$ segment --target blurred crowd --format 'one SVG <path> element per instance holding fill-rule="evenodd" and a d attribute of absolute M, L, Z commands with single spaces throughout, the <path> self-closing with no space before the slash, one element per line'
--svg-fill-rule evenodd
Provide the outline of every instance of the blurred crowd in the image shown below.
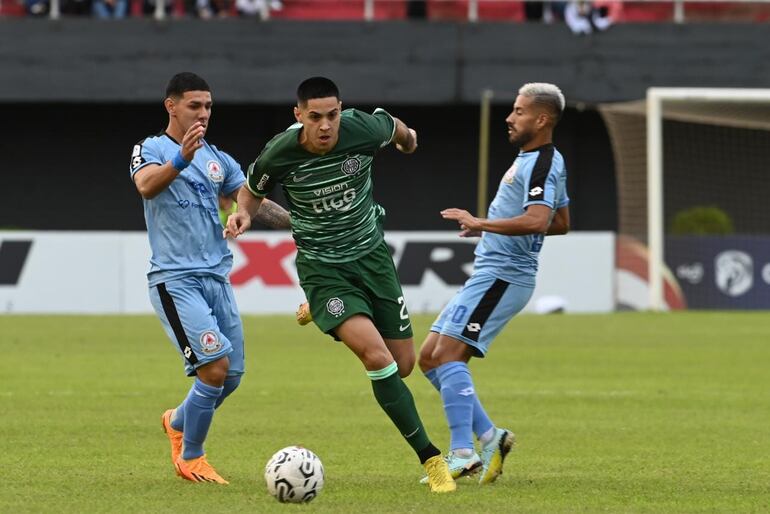
<path fill-rule="evenodd" d="M 0 16 L 48 16 L 51 1 L 58 1 L 61 14 L 68 16 L 92 16 L 101 19 L 151 16 L 156 13 L 156 2 L 162 2 L 162 8 L 169 17 L 196 17 L 202 19 L 259 16 L 267 12 L 273 18 L 308 20 L 362 20 L 364 15 L 365 0 L 0 0 Z M 631 22 L 666 22 L 674 20 L 674 1 L 649 2 L 590 0 L 542 1 L 478 0 L 477 17 L 481 21 L 544 22 L 565 22 L 575 34 L 586 34 L 606 29 L 614 23 Z M 469 0 L 374 0 L 374 18 L 378 20 L 419 19 L 452 21 L 463 21 L 469 19 Z M 770 20 L 770 4 L 759 2 L 688 1 L 684 5 L 684 16 L 687 21 L 755 21 L 762 22 Z"/>
<path fill-rule="evenodd" d="M 61 14 L 67 16 L 91 16 L 102 19 L 114 19 L 151 16 L 156 14 L 157 2 L 161 1 L 166 15 L 173 17 L 194 17 L 205 19 L 220 17 L 255 16 L 265 8 L 274 12 L 282 10 L 282 0 L 59 0 L 59 9 Z M 51 0 L 0 0 L 0 14 L 11 15 L 48 16 L 50 8 Z"/>

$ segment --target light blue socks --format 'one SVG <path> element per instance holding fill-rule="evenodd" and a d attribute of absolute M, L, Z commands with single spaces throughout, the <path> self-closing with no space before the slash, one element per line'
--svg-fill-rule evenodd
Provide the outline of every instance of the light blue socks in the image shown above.
<path fill-rule="evenodd" d="M 494 427 L 494 425 L 481 404 L 475 392 L 470 396 L 473 400 L 472 427 L 472 431 L 479 439 L 484 434 Z M 451 364 L 458 364 L 465 368 L 465 372 L 468 376 L 469 385 L 465 387 L 473 387 L 472 378 L 466 364 L 461 362 L 451 362 L 441 366 L 427 371 L 424 375 L 441 394 L 442 390 L 442 383 L 439 377 L 439 369 Z M 472 444 L 466 448 L 473 448 Z M 442 399 L 445 399 L 442 392 Z"/>
<path fill-rule="evenodd" d="M 196 378 L 194 383 L 184 403 L 183 442 L 183 459 L 188 460 L 202 456 L 204 452 L 203 446 L 213 417 L 216 403 L 224 391 L 224 387 L 216 387 L 208 385 Z"/>
<path fill-rule="evenodd" d="M 224 401 L 239 385 L 241 381 L 241 375 L 236 375 L 227 377 L 224 383 L 222 393 L 216 402 L 215 409 L 219 407 Z M 171 420 L 170 424 L 173 429 L 179 431 L 183 431 L 184 427 L 184 409 L 186 400 L 177 407 Z"/>

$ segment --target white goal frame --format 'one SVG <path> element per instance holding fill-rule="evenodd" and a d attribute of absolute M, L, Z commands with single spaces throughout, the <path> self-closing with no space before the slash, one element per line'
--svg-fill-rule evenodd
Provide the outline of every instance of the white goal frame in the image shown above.
<path fill-rule="evenodd" d="M 666 310 L 663 282 L 664 255 L 663 176 L 663 103 L 687 101 L 730 103 L 750 102 L 757 103 L 770 103 L 770 89 L 716 88 L 666 88 L 652 87 L 647 90 L 646 102 L 647 114 L 647 214 L 648 250 L 649 309 L 655 311 Z"/>

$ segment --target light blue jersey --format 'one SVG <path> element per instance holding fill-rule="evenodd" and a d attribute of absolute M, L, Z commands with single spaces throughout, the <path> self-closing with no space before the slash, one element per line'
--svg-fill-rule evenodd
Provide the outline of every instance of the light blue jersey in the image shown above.
<path fill-rule="evenodd" d="M 553 144 L 547 144 L 533 150 L 519 153 L 513 164 L 503 176 L 496 195 L 488 211 L 488 219 L 512 218 L 523 214 L 528 206 L 537 204 L 549 206 L 554 211 L 569 204 L 566 188 L 567 173 L 562 155 L 554 148 Z M 510 283 L 526 286 L 534 286 L 536 273 L 538 268 L 538 256 L 543 243 L 544 234 L 535 234 L 519 236 L 511 236 L 484 232 L 482 237 L 475 250 L 474 273 L 484 272 Z"/>
<path fill-rule="evenodd" d="M 143 199 L 144 211 L 152 253 L 148 275 L 150 300 L 170 340 L 183 359 L 186 373 L 194 376 L 196 368 L 229 356 L 228 376 L 238 376 L 244 372 L 244 351 L 242 326 L 228 277 L 232 264 L 232 255 L 223 237 L 218 212 L 218 196 L 229 196 L 245 182 L 244 174 L 236 160 L 205 142 L 204 146 L 197 150 L 192 161 L 169 186 L 152 199 Z M 161 165 L 172 159 L 181 147 L 166 133 L 144 139 L 133 147 L 130 165 L 131 176 L 149 164 Z"/>
<path fill-rule="evenodd" d="M 245 182 L 245 176 L 239 164 L 230 156 L 204 141 L 204 146 L 196 151 L 192 163 L 166 188 L 154 198 L 143 200 L 145 217 L 152 254 L 148 274 L 149 286 L 190 275 L 209 275 L 226 282 L 232 266 L 232 255 L 222 235 L 222 229 L 218 215 L 218 196 L 229 196 Z M 161 165 L 171 160 L 180 149 L 180 144 L 164 132 L 156 136 L 148 137 L 133 147 L 130 165 L 131 176 L 149 164 Z"/>
<path fill-rule="evenodd" d="M 543 244 L 544 234 L 509 236 L 485 232 L 476 248 L 473 274 L 445 307 L 431 327 L 431 331 L 450 336 L 471 346 L 476 357 L 485 357 L 491 343 L 508 321 L 525 307 L 534 292 L 539 252 Z M 566 191 L 566 171 L 562 156 L 551 143 L 528 152 L 520 152 L 513 164 L 505 174 L 489 210 L 488 219 L 512 218 L 523 214 L 528 206 L 538 204 L 549 206 L 554 211 L 570 203 Z"/>

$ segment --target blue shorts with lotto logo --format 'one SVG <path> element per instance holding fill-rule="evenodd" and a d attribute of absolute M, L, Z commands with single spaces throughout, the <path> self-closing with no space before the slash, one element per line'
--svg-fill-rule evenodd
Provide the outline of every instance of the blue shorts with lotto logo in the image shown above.
<path fill-rule="evenodd" d="M 486 273 L 478 273 L 471 276 L 440 313 L 430 330 L 462 341 L 474 348 L 475 355 L 481 358 L 485 356 L 491 343 L 508 321 L 525 307 L 534 290 L 534 286 L 523 286 L 507 282 Z"/>
<path fill-rule="evenodd" d="M 244 372 L 244 341 L 241 320 L 230 284 L 212 277 L 196 275 L 184 277 L 160 283 L 149 288 L 150 300 L 169 338 L 176 349 L 184 359 L 185 369 L 189 376 L 195 375 L 195 370 L 203 365 L 217 360 L 225 356 L 229 357 L 229 376 L 239 375 Z"/>

